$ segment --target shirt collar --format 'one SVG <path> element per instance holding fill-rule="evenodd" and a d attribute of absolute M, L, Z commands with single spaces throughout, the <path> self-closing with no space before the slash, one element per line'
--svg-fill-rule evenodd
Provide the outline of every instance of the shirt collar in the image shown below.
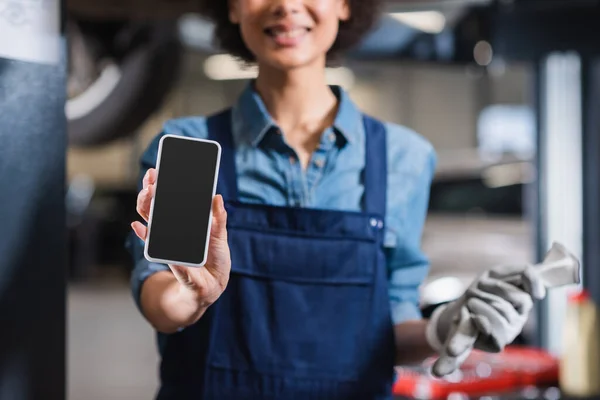
<path fill-rule="evenodd" d="M 253 81 L 248 83 L 233 107 L 233 127 L 235 139 L 248 142 L 254 146 L 258 146 L 267 133 L 272 127 L 276 127 L 276 124 L 269 114 L 264 103 L 253 87 Z M 362 132 L 362 114 L 346 92 L 339 86 L 331 86 L 331 89 L 339 100 L 338 110 L 333 125 L 337 133 L 343 136 L 347 142 L 352 143 L 360 140 Z"/>

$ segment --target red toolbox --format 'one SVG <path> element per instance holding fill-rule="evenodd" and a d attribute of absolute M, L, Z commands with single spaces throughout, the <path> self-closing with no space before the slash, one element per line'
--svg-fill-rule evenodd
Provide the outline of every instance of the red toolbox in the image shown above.
<path fill-rule="evenodd" d="M 446 399 L 450 394 L 459 393 L 471 397 L 512 392 L 517 389 L 532 386 L 549 386 L 557 384 L 559 367 L 557 359 L 543 350 L 518 346 L 510 346 L 500 353 L 486 353 L 474 350 L 458 371 L 441 379 L 435 378 L 429 374 L 430 368 L 435 359 L 429 359 L 419 367 L 397 367 L 397 378 L 394 388 L 394 395 L 399 396 L 424 399 Z"/>

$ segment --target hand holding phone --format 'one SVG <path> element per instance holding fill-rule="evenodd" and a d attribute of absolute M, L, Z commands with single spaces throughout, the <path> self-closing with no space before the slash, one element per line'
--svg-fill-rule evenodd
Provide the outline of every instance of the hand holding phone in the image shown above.
<path fill-rule="evenodd" d="M 199 299 L 209 304 L 213 303 L 224 290 L 228 282 L 231 265 L 226 226 L 227 216 L 221 195 L 213 196 L 218 170 L 218 155 L 210 154 L 211 150 L 203 145 L 201 149 L 185 139 L 176 138 L 173 146 L 165 146 L 159 152 L 158 169 L 148 169 L 143 180 L 143 188 L 138 195 L 136 210 L 147 223 L 148 227 L 138 221 L 132 223 L 132 228 L 138 237 L 146 242 L 146 257 L 154 261 L 167 263 L 174 275 L 181 284 L 194 292 Z M 160 195 L 158 203 L 155 198 L 158 191 Z M 152 223 L 153 215 L 156 219 L 154 228 Z M 210 150 L 202 155 L 201 150 Z"/>

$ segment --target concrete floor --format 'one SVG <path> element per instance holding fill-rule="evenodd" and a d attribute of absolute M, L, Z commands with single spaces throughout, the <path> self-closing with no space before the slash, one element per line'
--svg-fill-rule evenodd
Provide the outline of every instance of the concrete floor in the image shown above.
<path fill-rule="evenodd" d="M 72 284 L 69 293 L 68 312 L 68 400 L 149 400 L 153 398 L 157 385 L 158 358 L 155 348 L 154 333 L 139 314 L 131 298 L 127 281 L 122 277 L 96 280 L 92 283 Z"/>

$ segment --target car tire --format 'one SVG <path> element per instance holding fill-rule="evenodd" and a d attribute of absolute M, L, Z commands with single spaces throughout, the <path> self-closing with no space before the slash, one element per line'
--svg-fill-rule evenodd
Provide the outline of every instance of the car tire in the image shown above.
<path fill-rule="evenodd" d="M 99 93 L 93 101 L 81 102 L 83 95 L 67 101 L 68 134 L 69 145 L 83 147 L 100 145 L 116 139 L 132 135 L 162 104 L 177 80 L 183 55 L 183 47 L 180 42 L 176 23 L 153 23 L 149 29 L 148 39 L 138 44 L 119 58 L 118 65 L 113 65 L 110 80 L 108 89 L 100 84 Z"/>

